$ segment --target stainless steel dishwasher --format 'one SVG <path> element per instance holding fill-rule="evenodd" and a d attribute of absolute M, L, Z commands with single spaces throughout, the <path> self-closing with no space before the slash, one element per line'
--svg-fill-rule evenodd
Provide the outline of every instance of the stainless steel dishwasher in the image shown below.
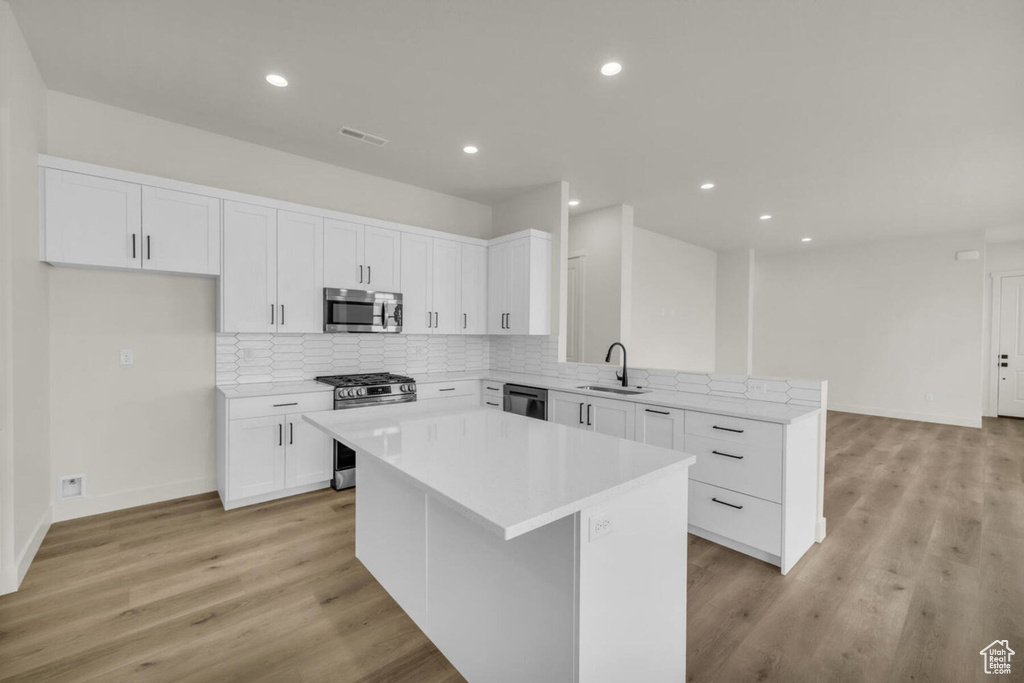
<path fill-rule="evenodd" d="M 547 390 L 526 386 L 505 383 L 503 394 L 503 411 L 547 421 Z"/>

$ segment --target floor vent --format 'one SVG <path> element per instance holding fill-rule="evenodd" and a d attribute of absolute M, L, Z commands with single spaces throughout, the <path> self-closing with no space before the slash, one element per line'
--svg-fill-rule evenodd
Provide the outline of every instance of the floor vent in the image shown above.
<path fill-rule="evenodd" d="M 378 146 L 382 146 L 388 143 L 388 140 L 374 135 L 345 126 L 342 126 L 338 131 L 338 135 L 346 136 L 350 138 Z"/>

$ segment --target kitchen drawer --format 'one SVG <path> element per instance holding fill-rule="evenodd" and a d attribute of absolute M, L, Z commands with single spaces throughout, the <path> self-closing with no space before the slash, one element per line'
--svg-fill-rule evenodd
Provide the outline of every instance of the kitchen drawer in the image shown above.
<path fill-rule="evenodd" d="M 782 454 L 780 449 L 770 445 L 737 443 L 709 437 L 687 434 L 684 451 L 696 455 L 697 460 L 690 470 L 691 479 L 776 502 L 782 503 Z"/>
<path fill-rule="evenodd" d="M 417 401 L 454 397 L 478 395 L 480 388 L 480 384 L 479 380 L 461 380 L 457 381 L 442 383 L 417 384 Z"/>
<path fill-rule="evenodd" d="M 485 394 L 481 400 L 481 406 L 499 411 L 503 409 L 503 402 L 502 398 L 496 398 Z"/>
<path fill-rule="evenodd" d="M 691 411 L 687 410 L 685 418 L 685 434 L 690 435 L 702 436 L 720 440 L 726 442 L 774 448 L 781 454 L 783 439 L 783 427 L 779 424 Z"/>
<path fill-rule="evenodd" d="M 238 419 L 328 410 L 333 409 L 333 390 L 321 392 L 280 395 L 275 396 L 235 398 L 228 400 L 228 419 L 234 420 Z"/>
<path fill-rule="evenodd" d="M 483 395 L 494 397 L 501 399 L 503 395 L 504 385 L 500 382 L 495 382 L 487 380 L 483 380 L 481 383 Z"/>
<path fill-rule="evenodd" d="M 689 524 L 699 528 L 777 556 L 781 556 L 781 505 L 738 493 L 690 479 L 689 488 Z"/>

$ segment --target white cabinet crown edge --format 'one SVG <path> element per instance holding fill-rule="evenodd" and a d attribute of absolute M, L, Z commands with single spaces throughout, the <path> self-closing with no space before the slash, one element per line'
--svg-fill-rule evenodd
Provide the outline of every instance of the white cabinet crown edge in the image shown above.
<path fill-rule="evenodd" d="M 478 238 L 358 215 L 228 190 L 107 167 L 89 163 L 40 154 L 37 159 L 40 169 L 54 169 L 134 183 L 159 188 L 179 191 L 286 211 L 305 214 L 365 225 L 386 228 L 433 237 L 438 237 L 483 246 L 524 236 L 527 232 L 551 239 L 551 234 L 536 230 L 522 231 L 491 240 Z M 41 226 L 45 217 L 40 213 Z"/>

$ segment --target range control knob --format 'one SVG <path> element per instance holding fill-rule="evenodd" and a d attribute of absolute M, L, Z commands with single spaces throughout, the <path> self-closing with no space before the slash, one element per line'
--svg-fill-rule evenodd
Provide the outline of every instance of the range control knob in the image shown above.
<path fill-rule="evenodd" d="M 356 392 L 358 396 L 362 396 L 366 395 L 366 389 L 364 388 L 357 388 Z"/>
<path fill-rule="evenodd" d="M 346 395 L 350 397 L 355 396 L 355 389 L 350 388 L 346 390 Z"/>

